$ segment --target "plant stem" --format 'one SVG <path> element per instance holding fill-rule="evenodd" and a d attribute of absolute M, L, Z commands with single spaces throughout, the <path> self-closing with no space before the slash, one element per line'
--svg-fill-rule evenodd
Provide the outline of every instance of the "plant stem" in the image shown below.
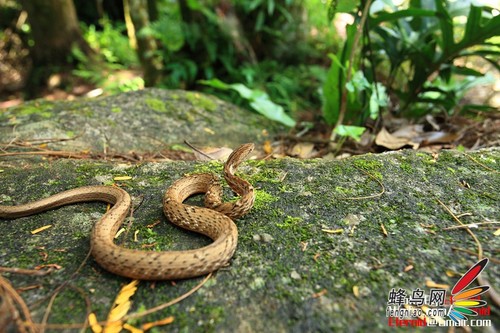
<path fill-rule="evenodd" d="M 364 26 L 367 18 L 369 14 L 369 8 L 371 4 L 372 0 L 366 0 L 363 10 L 361 14 L 361 19 L 357 30 L 355 36 L 349 57 L 347 70 L 345 82 L 347 84 L 351 80 L 352 74 L 352 68 L 355 56 L 355 51 L 357 48 L 360 39 L 363 33 Z M 339 116 L 334 128 L 332 132 L 330 140 L 334 142 L 336 135 L 334 131 L 338 126 L 342 125 L 345 115 L 347 107 L 347 90 L 344 84 L 341 96 Z"/>

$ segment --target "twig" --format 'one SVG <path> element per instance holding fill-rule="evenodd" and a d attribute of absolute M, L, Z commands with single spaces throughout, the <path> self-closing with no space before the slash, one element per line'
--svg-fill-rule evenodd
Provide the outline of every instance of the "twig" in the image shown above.
<path fill-rule="evenodd" d="M 492 286 L 488 282 L 484 277 L 478 275 L 477 280 L 480 285 L 489 285 L 490 287 L 488 295 L 494 303 L 498 306 L 500 306 L 500 296 Z M 478 251 L 476 254 L 479 260 L 483 259 L 483 250 L 481 244 L 475 235 L 469 228 L 464 229 L 469 233 L 476 243 L 477 245 Z M 464 225 L 443 202 L 436 198 L 436 199 L 445 209 L 460 225 Z"/>
<path fill-rule="evenodd" d="M 468 224 L 464 224 L 456 226 L 447 227 L 442 229 L 443 230 L 451 230 L 455 229 L 468 228 L 481 225 L 494 224 L 500 223 L 500 222 L 496 221 L 492 221 L 490 222 L 472 223 Z"/>
<path fill-rule="evenodd" d="M 3 289 L 8 296 L 19 306 L 23 314 L 25 319 L 24 326 L 31 332 L 35 333 L 34 325 L 35 325 L 31 317 L 31 314 L 26 304 L 22 298 L 11 285 L 8 280 L 4 278 L 0 274 L 0 291 Z"/>
<path fill-rule="evenodd" d="M 463 252 L 469 254 L 477 256 L 477 253 L 473 251 L 466 249 L 455 247 L 451 247 L 452 250 L 457 251 Z M 499 264 L 500 264 L 500 260 L 493 258 L 490 257 L 489 260 L 494 263 Z"/>
<path fill-rule="evenodd" d="M 184 140 L 184 143 L 189 147 L 198 153 L 206 157 L 210 160 L 214 160 L 215 159 L 211 156 L 205 153 L 198 148 L 193 145 L 186 140 Z"/>
<path fill-rule="evenodd" d="M 15 268 L 8 267 L 4 267 L 0 266 L 0 273 L 11 273 L 24 275 L 43 276 L 49 274 L 55 270 L 53 268 L 49 268 L 46 270 L 26 269 L 19 268 L 13 267 Z"/>
<path fill-rule="evenodd" d="M 382 190 L 379 193 L 367 196 L 355 197 L 348 197 L 343 198 L 341 197 L 336 199 L 345 200 L 360 200 L 373 198 L 382 196 L 385 192 L 385 188 L 382 182 L 374 176 L 366 171 L 362 169 L 355 166 L 354 165 L 355 168 L 364 173 L 369 177 L 377 182 L 380 186 Z"/>
<path fill-rule="evenodd" d="M 486 169 L 492 172 L 496 173 L 500 173 L 500 171 L 498 171 L 489 167 L 482 163 L 478 161 L 474 158 L 468 154 L 466 153 L 463 154 L 474 162 Z"/>
<path fill-rule="evenodd" d="M 478 250 L 478 251 L 477 255 L 479 259 L 483 259 L 483 251 L 482 246 L 475 234 L 467 227 L 465 230 L 469 233 L 474 240 L 477 246 Z M 437 198 L 436 199 L 441 206 L 452 216 L 454 220 L 462 226 L 464 226 L 464 225 L 456 216 L 442 201 Z"/>

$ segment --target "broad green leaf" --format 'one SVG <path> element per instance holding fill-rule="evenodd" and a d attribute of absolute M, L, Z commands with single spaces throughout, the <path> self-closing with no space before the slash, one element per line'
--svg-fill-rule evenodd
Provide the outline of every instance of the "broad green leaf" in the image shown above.
<path fill-rule="evenodd" d="M 284 110 L 281 106 L 274 103 L 270 100 L 266 93 L 265 97 L 261 97 L 254 100 L 250 102 L 250 106 L 256 111 L 270 119 L 277 121 L 285 125 L 293 128 L 296 124 L 295 120 L 294 120 L 286 114 Z"/>
<path fill-rule="evenodd" d="M 377 25 L 381 23 L 400 19 L 410 17 L 412 18 L 417 17 L 436 17 L 436 12 L 432 10 L 420 9 L 414 8 L 403 10 L 391 13 L 381 13 L 371 19 L 370 22 L 371 25 Z"/>
<path fill-rule="evenodd" d="M 231 88 L 230 85 L 218 79 L 214 78 L 215 79 L 205 80 L 199 80 L 198 82 L 204 85 L 211 86 L 211 87 L 223 90 L 227 90 Z"/>
<path fill-rule="evenodd" d="M 437 16 L 439 20 L 440 24 L 441 32 L 441 48 L 445 54 L 447 50 L 451 49 L 454 43 L 453 34 L 453 26 L 452 19 L 448 13 L 442 0 L 436 0 Z"/>
<path fill-rule="evenodd" d="M 267 93 L 257 89 L 251 89 L 244 85 L 239 83 L 233 84 L 229 84 L 217 79 L 212 79 L 210 80 L 199 80 L 200 83 L 219 89 L 226 90 L 231 89 L 237 91 L 241 97 L 247 100 L 252 108 L 259 113 L 272 120 L 277 121 L 287 126 L 292 127 L 297 123 L 289 116 L 285 112 L 281 106 L 271 101 Z"/>
<path fill-rule="evenodd" d="M 336 55 L 330 54 L 330 58 L 333 60 L 327 73 L 327 77 L 323 86 L 323 109 L 322 107 L 323 116 L 328 124 L 333 125 L 337 120 L 339 112 L 340 104 L 340 98 L 341 94 L 340 87 L 341 64 Z"/>
<path fill-rule="evenodd" d="M 365 127 L 356 126 L 340 125 L 341 126 L 337 126 L 334 130 L 335 133 L 341 136 L 346 136 L 352 138 L 357 141 L 360 141 L 362 135 L 366 129 Z"/>

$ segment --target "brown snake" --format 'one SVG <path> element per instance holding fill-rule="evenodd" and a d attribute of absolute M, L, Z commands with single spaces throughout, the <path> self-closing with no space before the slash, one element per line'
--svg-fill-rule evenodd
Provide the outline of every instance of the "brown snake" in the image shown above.
<path fill-rule="evenodd" d="M 167 280 L 188 278 L 206 274 L 226 265 L 233 255 L 236 248 L 238 233 L 236 225 L 232 220 L 245 215 L 252 208 L 255 197 L 254 190 L 250 183 L 234 175 L 235 170 L 254 148 L 254 144 L 245 144 L 234 150 L 224 165 L 224 176 L 229 186 L 241 197 L 234 203 L 222 203 L 222 188 L 213 174 L 196 174 L 179 179 L 168 188 L 163 199 L 163 210 L 168 219 L 177 226 L 209 236 L 214 242 L 202 248 L 180 251 L 144 251 L 125 248 L 114 244 L 113 238 L 130 211 L 131 199 L 127 192 L 117 187 L 107 186 L 87 186 L 65 191 L 35 202 L 14 206 L 0 206 L 0 217 L 9 219 L 27 216 L 65 205 L 80 202 L 103 201 L 113 205 L 94 226 L 90 237 L 93 257 L 103 268 L 113 273 L 126 277 L 145 280 Z M 183 204 L 188 197 L 205 192 L 205 208 Z"/>

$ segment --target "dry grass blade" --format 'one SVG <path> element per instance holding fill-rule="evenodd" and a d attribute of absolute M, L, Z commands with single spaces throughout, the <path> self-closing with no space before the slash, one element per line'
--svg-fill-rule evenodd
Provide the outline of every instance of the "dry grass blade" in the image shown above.
<path fill-rule="evenodd" d="M 373 198 L 382 196 L 385 192 L 385 188 L 382 182 L 373 175 L 366 171 L 362 169 L 355 166 L 353 166 L 357 169 L 362 172 L 369 177 L 374 180 L 380 185 L 381 189 L 379 193 L 367 196 L 353 197 L 346 197 L 342 198 L 342 197 L 336 199 L 343 200 L 361 200 Z"/>
<path fill-rule="evenodd" d="M 493 302 L 498 306 L 500 306 L 500 296 L 492 286 L 487 281 L 484 277 L 478 275 L 477 279 L 478 283 L 482 285 L 490 285 L 489 295 Z M 476 244 L 478 249 L 477 254 L 478 260 L 483 259 L 483 249 L 481 244 L 475 234 L 471 230 L 469 227 L 465 227 L 465 229 L 471 236 L 474 240 Z M 438 202 L 461 226 L 466 226 L 460 220 L 443 202 L 436 198 Z"/>
<path fill-rule="evenodd" d="M 468 154 L 465 153 L 463 154 L 474 162 L 481 166 L 487 170 L 492 172 L 495 173 L 500 173 L 500 171 L 495 170 L 491 168 L 480 162 L 473 157 Z"/>

